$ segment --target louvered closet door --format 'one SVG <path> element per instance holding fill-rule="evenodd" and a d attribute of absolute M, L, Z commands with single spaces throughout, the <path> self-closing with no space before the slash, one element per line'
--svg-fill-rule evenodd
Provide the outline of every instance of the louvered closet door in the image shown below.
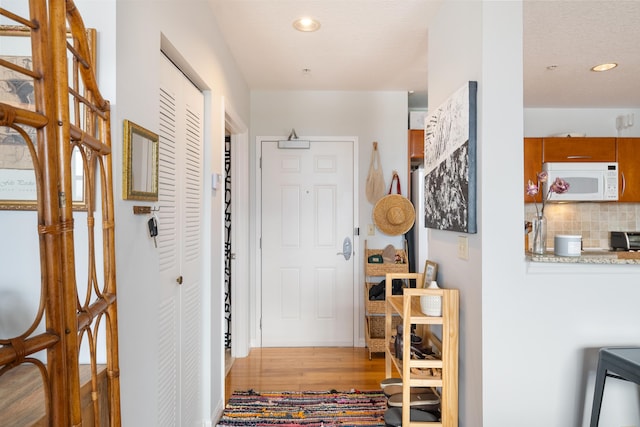
<path fill-rule="evenodd" d="M 201 423 L 202 333 L 201 321 L 202 265 L 203 129 L 203 95 L 174 65 L 163 56 L 161 71 L 160 112 L 159 177 L 158 248 L 161 283 L 158 284 L 159 297 L 158 380 L 158 426 L 193 426 Z"/>

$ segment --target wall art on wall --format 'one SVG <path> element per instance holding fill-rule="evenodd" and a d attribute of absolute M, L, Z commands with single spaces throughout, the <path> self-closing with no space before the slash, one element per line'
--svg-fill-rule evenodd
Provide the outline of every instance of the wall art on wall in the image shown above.
<path fill-rule="evenodd" d="M 424 184 L 425 198 L 425 226 L 429 228 L 468 233 L 476 233 L 476 129 L 477 107 L 477 82 L 470 81 L 459 89 L 440 106 L 431 112 L 425 120 L 425 135 L 424 158 L 425 180 Z"/>
<path fill-rule="evenodd" d="M 36 183 L 32 157 L 26 141 L 16 128 L 2 125 L 0 129 L 0 202 L 12 208 L 22 205 L 32 205 L 35 209 L 36 191 Z M 35 107 L 33 95 L 33 79 L 9 68 L 0 67 L 0 101 L 13 107 L 34 111 Z M 31 56 L 6 56 L 2 55 L 0 59 L 10 64 L 31 70 Z M 36 128 L 23 126 L 21 128 L 35 145 L 36 135 Z"/>
<path fill-rule="evenodd" d="M 35 166 L 31 150 L 35 152 L 37 131 L 35 127 L 13 124 L 2 124 L 0 128 L 0 210 L 37 210 L 37 189 Z M 0 43 L 2 50 L 0 57 L 0 102 L 16 108 L 35 112 L 34 78 L 27 73 L 33 70 L 31 52 L 30 28 L 0 25 Z M 78 210 L 86 209 L 86 190 L 83 161 L 79 146 L 72 148 L 71 172 L 73 209 Z M 96 29 L 86 29 L 91 52 L 96 52 Z M 73 73 L 78 73 L 77 67 L 73 67 L 73 56 L 68 53 L 70 87 L 75 89 Z M 73 46 L 72 34 L 68 32 L 69 42 Z M 95 55 L 92 55 L 92 64 L 95 70 Z M 74 119 L 72 112 L 70 120 Z"/>

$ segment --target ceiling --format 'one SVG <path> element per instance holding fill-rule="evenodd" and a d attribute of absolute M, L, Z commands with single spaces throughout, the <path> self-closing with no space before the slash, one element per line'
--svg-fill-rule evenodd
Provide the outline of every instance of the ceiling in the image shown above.
<path fill-rule="evenodd" d="M 427 75 L 428 23 L 441 4 L 441 0 L 209 0 L 225 40 L 251 90 L 365 90 L 370 91 L 399 90 L 416 91 L 423 94 L 427 91 Z M 603 108 L 610 107 L 640 108 L 640 1 L 610 0 L 593 1 L 581 0 L 524 0 L 524 93 L 525 107 Z M 322 27 L 316 32 L 304 33 L 293 30 L 293 20 L 307 15 L 318 20 Z M 616 62 L 620 64 L 616 69 L 603 73 L 590 72 L 590 67 L 603 62 Z M 416 102 L 420 104 L 423 97 L 417 95 Z"/>

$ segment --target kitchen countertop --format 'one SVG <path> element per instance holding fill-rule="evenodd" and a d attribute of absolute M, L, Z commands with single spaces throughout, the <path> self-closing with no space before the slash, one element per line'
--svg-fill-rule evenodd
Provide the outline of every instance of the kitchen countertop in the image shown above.
<path fill-rule="evenodd" d="M 611 251 L 602 249 L 588 249 L 581 252 L 581 256 L 557 256 L 550 250 L 541 255 L 528 252 L 526 253 L 528 261 L 543 263 L 565 263 L 600 264 L 640 264 L 640 252 Z"/>

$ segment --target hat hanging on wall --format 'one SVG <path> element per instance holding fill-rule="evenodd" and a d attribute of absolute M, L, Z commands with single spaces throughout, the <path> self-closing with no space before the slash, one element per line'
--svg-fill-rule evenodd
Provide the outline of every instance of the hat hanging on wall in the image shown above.
<path fill-rule="evenodd" d="M 373 210 L 373 220 L 378 229 L 385 234 L 394 236 L 404 234 L 411 229 L 415 221 L 415 212 L 414 207 L 410 200 L 403 196 L 398 194 L 391 194 L 384 197 L 377 202 Z"/>

